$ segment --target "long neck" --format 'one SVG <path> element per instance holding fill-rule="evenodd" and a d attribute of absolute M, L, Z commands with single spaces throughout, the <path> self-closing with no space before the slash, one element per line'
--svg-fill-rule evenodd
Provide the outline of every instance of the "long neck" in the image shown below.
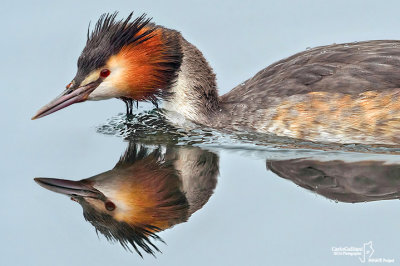
<path fill-rule="evenodd" d="M 210 119 L 219 108 L 219 100 L 216 85 L 216 76 L 201 52 L 193 45 L 180 36 L 181 49 L 183 54 L 181 66 L 174 84 L 170 89 L 170 94 L 164 98 L 164 103 L 163 108 L 174 114 L 197 123 L 204 124 L 208 124 Z"/>

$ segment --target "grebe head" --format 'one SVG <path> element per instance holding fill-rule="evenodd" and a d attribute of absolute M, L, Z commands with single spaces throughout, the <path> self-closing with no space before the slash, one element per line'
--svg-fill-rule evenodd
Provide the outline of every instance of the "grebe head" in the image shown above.
<path fill-rule="evenodd" d="M 182 55 L 176 31 L 166 29 L 155 25 L 144 15 L 132 20 L 133 12 L 124 20 L 116 20 L 117 12 L 110 14 L 103 14 L 97 22 L 92 32 L 88 29 L 86 45 L 77 62 L 78 69 L 75 78 L 66 86 L 66 90 L 59 96 L 38 111 L 32 119 L 40 118 L 64 108 L 72 104 L 89 100 L 100 100 L 112 98 L 124 98 L 141 101 L 146 100 L 155 101 L 158 95 L 165 93 L 167 88 L 171 86 L 175 79 L 182 60 Z"/>
<path fill-rule="evenodd" d="M 35 178 L 36 182 L 41 186 L 54 192 L 66 195 L 82 206 L 84 218 L 94 226 L 97 232 L 101 233 L 109 240 L 121 243 L 123 247 L 128 248 L 132 247 L 140 254 L 139 247 L 147 253 L 152 254 L 159 249 L 150 241 L 153 239 L 160 240 L 156 233 L 160 231 L 187 220 L 189 213 L 189 206 L 185 195 L 181 189 L 182 185 L 179 174 L 171 162 L 164 162 L 162 153 L 158 150 L 150 153 L 143 147 L 139 148 L 135 145 L 130 145 L 125 154 L 113 169 L 89 178 L 78 181 L 50 178 Z"/>

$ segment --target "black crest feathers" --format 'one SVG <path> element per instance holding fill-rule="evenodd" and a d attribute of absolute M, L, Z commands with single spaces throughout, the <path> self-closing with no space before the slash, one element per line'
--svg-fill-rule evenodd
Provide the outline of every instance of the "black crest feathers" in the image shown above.
<path fill-rule="evenodd" d="M 125 20 L 121 20 L 117 21 L 116 18 L 119 12 L 115 12 L 112 14 L 106 13 L 101 15 L 99 19 L 95 25 L 93 31 L 89 34 L 90 30 L 90 26 L 89 24 L 88 32 L 87 45 L 94 46 L 101 43 L 103 41 L 109 41 L 113 45 L 114 53 L 118 52 L 123 46 L 135 43 L 140 43 L 146 40 L 151 37 L 150 33 L 154 30 L 154 26 L 138 35 L 139 31 L 141 31 L 144 27 L 150 23 L 151 18 L 146 18 L 146 14 L 143 14 L 137 18 L 131 21 L 133 14 L 132 11 Z"/>
<path fill-rule="evenodd" d="M 155 256 L 155 251 L 161 252 L 152 242 L 151 240 L 157 240 L 165 243 L 156 233 L 160 231 L 160 229 L 154 226 L 150 225 L 132 226 L 124 222 L 118 222 L 111 216 L 97 211 L 85 201 L 81 199 L 80 204 L 82 205 L 84 212 L 83 211 L 84 218 L 94 226 L 96 230 L 96 233 L 100 233 L 105 236 L 108 241 L 115 242 L 119 242 L 126 250 L 132 251 L 129 246 L 132 246 L 137 253 L 142 257 L 139 247 L 147 253 Z"/>
<path fill-rule="evenodd" d="M 118 12 L 102 14 L 90 33 L 90 23 L 88 28 L 86 45 L 81 54 L 78 60 L 78 73 L 75 79 L 77 83 L 93 70 L 103 66 L 109 57 L 117 53 L 125 46 L 139 44 L 151 38 L 155 27 L 151 22 L 150 24 L 151 18 L 146 18 L 146 13 L 132 20 L 133 12 L 125 19 L 121 20 L 116 19 Z"/>

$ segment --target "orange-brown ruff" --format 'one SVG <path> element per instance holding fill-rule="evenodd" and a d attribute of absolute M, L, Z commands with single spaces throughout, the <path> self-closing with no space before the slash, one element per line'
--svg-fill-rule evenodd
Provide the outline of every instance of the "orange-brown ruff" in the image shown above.
<path fill-rule="evenodd" d="M 153 95 L 158 93 L 161 88 L 167 87 L 169 82 L 167 78 L 163 77 L 163 73 L 167 72 L 169 58 L 165 56 L 167 47 L 168 37 L 163 35 L 162 29 L 155 29 L 152 33 L 150 39 L 139 45 L 133 46 L 124 46 L 119 53 L 113 56 L 109 60 L 110 64 L 115 64 L 122 65 L 124 71 L 115 82 L 115 87 L 119 89 L 120 96 L 137 100 L 145 100 Z M 143 28 L 138 34 L 145 32 L 148 28 Z M 135 72 L 135 76 L 131 74 Z"/>
<path fill-rule="evenodd" d="M 322 46 L 299 53 L 275 63 L 260 72 L 225 95 L 218 96 L 215 74 L 203 55 L 196 47 L 185 40 L 179 32 L 152 24 L 143 16 L 131 21 L 132 13 L 126 20 L 116 21 L 116 14 L 105 14 L 98 21 L 93 32 L 88 37 L 87 44 L 78 60 L 78 72 L 71 84 L 63 94 L 41 109 L 34 118 L 42 117 L 77 102 L 115 98 L 123 99 L 127 104 L 129 114 L 131 111 L 132 101 L 151 101 L 157 106 L 157 101 L 162 101 L 166 116 L 171 122 L 185 127 L 188 121 L 214 128 L 265 133 L 305 140 L 323 142 L 399 145 L 400 141 L 398 135 L 400 124 L 398 97 L 400 86 L 400 41 L 384 40 Z"/>

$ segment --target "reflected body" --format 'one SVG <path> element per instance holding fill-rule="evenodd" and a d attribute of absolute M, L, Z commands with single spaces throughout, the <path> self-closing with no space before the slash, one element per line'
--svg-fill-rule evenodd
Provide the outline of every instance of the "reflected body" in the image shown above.
<path fill-rule="evenodd" d="M 146 252 L 154 255 L 154 250 L 160 251 L 150 239 L 160 240 L 156 233 L 186 221 L 195 212 L 202 207 L 209 200 L 217 183 L 218 167 L 218 158 L 215 154 L 196 148 L 167 147 L 165 152 L 161 152 L 160 148 L 151 151 L 147 148 L 131 143 L 126 152 L 112 170 L 97 175 L 80 181 L 72 181 L 63 179 L 43 178 L 35 178 L 36 182 L 43 187 L 55 192 L 67 195 L 82 206 L 85 219 L 91 223 L 95 228 L 109 240 L 119 242 L 128 250 L 130 245 L 141 255 L 139 247 Z"/>
<path fill-rule="evenodd" d="M 115 14 L 106 14 L 101 17 L 88 37 L 87 44 L 78 60 L 78 72 L 63 94 L 41 109 L 33 118 L 39 118 L 78 102 L 114 98 L 122 99 L 127 105 L 127 112 L 132 113 L 132 101 L 152 101 L 157 107 L 159 99 L 163 101 L 166 118 L 173 123 L 184 127 L 190 122 L 222 130 L 249 131 L 319 142 L 352 143 L 395 145 L 400 144 L 399 134 L 400 122 L 400 77 L 398 73 L 400 62 L 400 42 L 394 40 L 336 44 L 310 49 L 270 65 L 225 95 L 218 96 L 215 74 L 202 54 L 197 48 L 183 38 L 179 32 L 150 23 L 144 16 L 131 20 L 132 14 L 125 20 L 118 21 Z"/>
<path fill-rule="evenodd" d="M 352 162 L 346 162 L 342 160 L 322 161 L 304 158 L 277 161 L 271 160 L 267 161 L 267 169 L 281 177 L 289 180 L 301 187 L 314 192 L 332 200 L 351 203 L 398 199 L 400 198 L 400 164 L 382 161 L 371 161 L 371 160 Z"/>

